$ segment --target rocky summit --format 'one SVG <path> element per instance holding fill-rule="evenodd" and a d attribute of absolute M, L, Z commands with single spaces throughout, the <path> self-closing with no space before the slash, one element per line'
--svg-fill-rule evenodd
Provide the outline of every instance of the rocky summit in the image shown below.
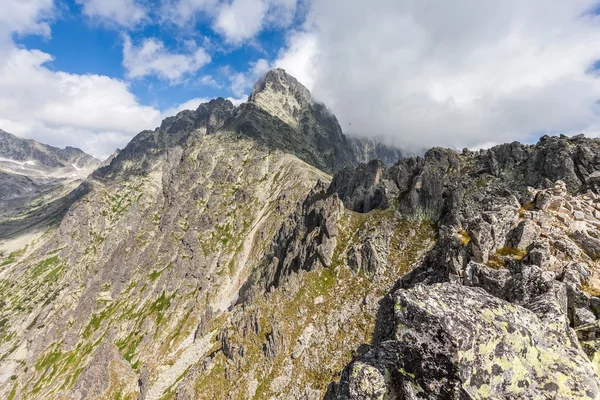
<path fill-rule="evenodd" d="M 474 152 L 434 148 L 416 157 L 368 138 L 346 137 L 334 115 L 294 78 L 279 68 L 266 74 L 256 85 L 247 103 L 236 106 L 221 97 L 166 119 L 159 128 L 141 132 L 126 147 L 101 164 L 72 148 L 62 152 L 3 133 L 0 202 L 0 399 L 600 399 L 600 278 L 597 262 L 600 257 L 600 140 L 578 136 L 542 137 L 536 145 L 513 143 Z M 46 176 L 33 166 L 45 165 Z"/>

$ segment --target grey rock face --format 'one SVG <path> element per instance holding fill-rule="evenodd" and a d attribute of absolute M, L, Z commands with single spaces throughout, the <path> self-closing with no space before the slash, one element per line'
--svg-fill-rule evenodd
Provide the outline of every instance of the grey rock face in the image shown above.
<path fill-rule="evenodd" d="M 240 296 L 240 301 L 250 301 L 263 292 L 280 285 L 289 275 L 300 270 L 311 271 L 319 266 L 330 267 L 333 260 L 333 253 L 336 246 L 338 233 L 337 224 L 344 211 L 343 204 L 336 195 L 330 196 L 326 195 L 324 183 L 320 183 L 311 192 L 290 219 L 285 222 L 267 251 L 260 267 L 255 270 L 242 289 Z"/>
<path fill-rule="evenodd" d="M 354 246 L 350 249 L 348 257 L 348 266 L 357 273 L 362 271 L 366 275 L 371 278 L 380 273 L 386 268 L 390 251 L 390 242 L 392 233 L 387 221 L 382 221 L 375 229 L 367 230 L 361 230 L 359 233 L 359 240 L 360 244 Z"/>
<path fill-rule="evenodd" d="M 381 161 L 374 160 L 366 164 L 362 164 L 357 167 L 348 167 L 335 175 L 328 190 L 328 194 L 337 193 L 340 198 L 343 202 L 345 207 L 356 212 L 365 213 L 378 208 L 385 209 L 391 205 L 390 193 L 397 194 L 394 183 L 390 181 L 388 182 L 394 188 L 389 190 L 384 181 L 383 176 L 384 168 Z"/>
<path fill-rule="evenodd" d="M 294 78 L 283 70 L 278 68 L 270 71 L 256 83 L 249 98 L 249 102 L 252 102 L 272 115 L 280 119 L 293 127 L 297 127 L 304 115 L 304 113 L 312 107 L 314 103 L 309 90 Z"/>
<path fill-rule="evenodd" d="M 344 136 L 336 119 L 294 79 L 276 69 L 257 84 L 248 103 L 238 107 L 220 98 L 166 120 L 157 130 L 142 132 L 83 185 L 82 198 L 61 208 L 59 226 L 30 247 L 2 258 L 0 266 L 0 395 L 18 398 L 125 397 L 234 398 L 316 399 L 325 394 L 327 383 L 341 376 L 340 383 L 329 386 L 328 398 L 350 399 L 437 398 L 599 398 L 597 319 L 600 314 L 599 282 L 595 266 L 600 215 L 598 141 L 581 138 L 543 138 L 535 147 L 513 143 L 478 152 L 432 149 L 422 157 L 407 158 L 386 169 L 384 160 L 348 167 L 365 154 L 381 151 L 376 146 L 359 148 Z M 39 183 L 22 179 L 2 192 L 5 199 Z M 338 171 L 329 185 L 330 178 L 324 171 Z"/>
<path fill-rule="evenodd" d="M 574 334 L 564 317 L 555 324 L 549 324 L 531 311 L 505 302 L 480 289 L 472 289 L 459 285 L 444 284 L 427 287 L 417 287 L 411 290 L 399 290 L 395 295 L 395 330 L 392 337 L 355 359 L 343 372 L 340 385 L 330 388 L 329 399 L 403 398 L 407 399 L 474 398 L 521 398 L 594 399 L 600 394 L 600 382 L 585 354 L 574 339 Z"/>

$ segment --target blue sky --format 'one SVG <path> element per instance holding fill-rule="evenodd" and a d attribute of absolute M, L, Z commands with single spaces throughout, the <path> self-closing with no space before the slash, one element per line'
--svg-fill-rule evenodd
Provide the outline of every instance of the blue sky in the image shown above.
<path fill-rule="evenodd" d="M 228 79 L 233 71 L 247 71 L 251 63 L 261 59 L 273 60 L 285 45 L 285 30 L 279 27 L 267 27 L 250 41 L 243 43 L 227 43 L 225 35 L 215 32 L 208 18 L 199 18 L 184 29 L 170 21 L 158 21 L 162 2 L 158 1 L 146 3 L 149 20 L 142 24 L 130 26 L 97 19 L 85 13 L 84 5 L 72 0 L 60 1 L 59 11 L 53 20 L 51 38 L 33 34 L 15 35 L 15 42 L 27 48 L 35 48 L 52 55 L 54 60 L 46 65 L 49 69 L 77 74 L 97 74 L 127 80 L 126 69 L 123 65 L 123 51 L 124 35 L 129 36 L 134 44 L 139 43 L 148 38 L 155 38 L 163 42 L 170 52 L 188 53 L 188 41 L 196 41 L 200 47 L 209 40 L 211 62 L 195 71 L 185 74 L 179 82 L 166 82 L 155 75 L 150 75 L 130 80 L 132 93 L 144 104 L 151 104 L 163 110 L 185 102 L 194 97 L 210 98 L 219 96 L 237 98 L 240 94 L 232 91 Z M 210 84 L 202 83 L 202 77 L 211 76 L 215 81 Z M 295 25 L 293 21 L 285 28 L 292 29 L 299 23 L 297 19 Z"/>
<path fill-rule="evenodd" d="M 0 0 L 0 129 L 55 146 L 76 146 L 101 158 L 126 145 L 139 131 L 156 128 L 164 118 L 220 95 L 238 104 L 246 100 L 255 81 L 270 68 L 283 67 L 308 87 L 316 100 L 324 102 L 337 116 L 346 134 L 370 136 L 412 151 L 435 146 L 480 148 L 516 140 L 533 143 L 542 134 L 585 134 L 596 137 L 600 132 L 600 75 L 597 68 L 600 57 L 600 0 L 509 0 L 485 3 L 479 0 L 429 1 L 387 0 L 128 0 Z"/>

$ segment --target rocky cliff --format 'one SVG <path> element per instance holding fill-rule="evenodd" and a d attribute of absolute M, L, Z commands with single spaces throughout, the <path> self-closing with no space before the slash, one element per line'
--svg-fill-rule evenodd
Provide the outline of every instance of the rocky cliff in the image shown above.
<path fill-rule="evenodd" d="M 516 398 L 593 399 L 600 397 L 599 352 L 600 283 L 596 264 L 600 251 L 600 141 L 581 137 L 543 137 L 537 145 L 508 144 L 477 152 L 433 148 L 421 157 L 404 158 L 390 166 L 384 159 L 356 165 L 359 155 L 328 110 L 311 99 L 309 92 L 282 70 L 274 70 L 258 83 L 247 103 L 237 107 L 220 98 L 167 119 L 155 131 L 144 131 L 87 179 L 84 188 L 52 228 L 0 261 L 0 397 L 11 399 L 115 398 L 126 399 L 460 399 Z"/>

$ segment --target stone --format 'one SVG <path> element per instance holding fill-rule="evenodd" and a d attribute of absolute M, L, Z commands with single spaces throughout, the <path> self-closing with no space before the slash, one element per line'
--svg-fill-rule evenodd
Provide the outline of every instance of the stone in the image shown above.
<path fill-rule="evenodd" d="M 395 293 L 395 335 L 354 360 L 342 373 L 340 383 L 328 392 L 328 399 L 411 398 L 530 398 L 593 399 L 600 395 L 600 381 L 589 359 L 579 347 L 565 319 L 559 324 L 547 325 L 529 310 L 503 301 L 479 289 L 450 284 L 444 284 L 399 291 Z"/>

